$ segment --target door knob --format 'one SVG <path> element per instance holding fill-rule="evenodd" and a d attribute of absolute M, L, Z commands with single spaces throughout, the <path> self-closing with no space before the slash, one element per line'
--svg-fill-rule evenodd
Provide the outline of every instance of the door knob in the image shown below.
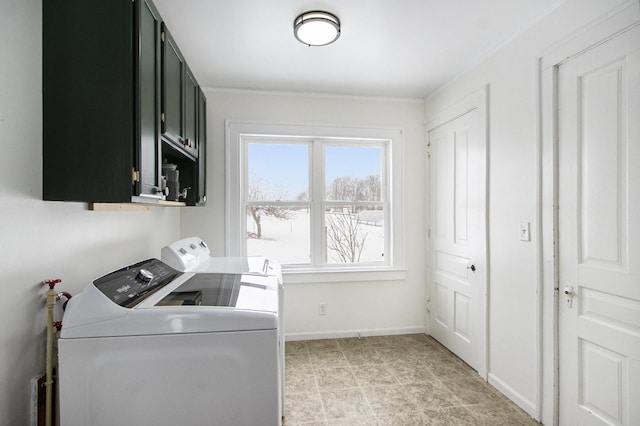
<path fill-rule="evenodd" d="M 565 296 L 565 300 L 568 307 L 571 308 L 573 299 L 576 295 L 575 291 L 574 291 L 573 287 L 569 286 L 568 286 L 564 288 L 563 292 Z"/>
<path fill-rule="evenodd" d="M 473 272 L 475 272 L 476 268 L 474 264 L 469 265 L 471 266 L 467 266 L 467 269 L 469 269 Z"/>

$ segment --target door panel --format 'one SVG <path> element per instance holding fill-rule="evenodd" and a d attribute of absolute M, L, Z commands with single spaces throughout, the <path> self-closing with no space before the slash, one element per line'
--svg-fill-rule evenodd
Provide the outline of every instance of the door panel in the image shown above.
<path fill-rule="evenodd" d="M 160 35 L 161 18 L 154 8 L 146 1 L 142 1 L 137 4 L 140 30 L 139 45 L 138 83 L 139 87 L 138 98 L 139 112 L 139 138 L 136 150 L 136 168 L 140 173 L 140 181 L 134 195 L 143 195 L 159 197 L 161 160 L 160 155 L 160 72 Z"/>
<path fill-rule="evenodd" d="M 559 276 L 561 293 L 566 289 L 570 294 L 561 300 L 559 310 L 559 354 L 560 424 L 611 425 L 640 425 L 640 410 L 637 403 L 640 393 L 640 218 L 640 85 L 640 29 L 637 27 L 570 60 L 558 68 L 559 237 Z"/>
<path fill-rule="evenodd" d="M 198 131 L 197 135 L 198 157 L 198 176 L 196 198 L 197 205 L 205 205 L 207 200 L 206 193 L 206 97 L 199 87 L 198 94 L 198 106 L 197 110 L 198 118 Z"/>
<path fill-rule="evenodd" d="M 482 354 L 485 347 L 483 323 L 485 284 L 485 234 L 484 213 L 486 204 L 484 187 L 486 180 L 484 164 L 485 158 L 484 140 L 480 134 L 480 113 L 476 108 L 430 131 L 429 142 L 431 149 L 430 166 L 432 243 L 431 296 L 432 303 L 429 328 L 432 336 L 483 375 Z"/>
<path fill-rule="evenodd" d="M 467 178 L 468 168 L 468 148 L 469 138 L 468 129 L 464 128 L 456 131 L 454 141 L 454 159 L 455 163 L 454 196 L 454 222 L 455 244 L 464 244 L 468 242 L 468 189 L 469 183 Z"/>
<path fill-rule="evenodd" d="M 164 115 L 164 120 L 162 123 L 162 133 L 164 137 L 178 146 L 184 146 L 184 84 L 185 62 L 175 42 L 163 22 L 162 25 L 162 31 L 164 35 L 164 40 L 162 46 L 162 111 Z"/>
<path fill-rule="evenodd" d="M 198 140 L 197 136 L 198 130 L 198 118 L 197 113 L 199 98 L 199 86 L 189 68 L 186 66 L 185 81 L 185 107 L 184 105 L 185 115 L 184 148 L 196 158 L 198 155 Z"/>

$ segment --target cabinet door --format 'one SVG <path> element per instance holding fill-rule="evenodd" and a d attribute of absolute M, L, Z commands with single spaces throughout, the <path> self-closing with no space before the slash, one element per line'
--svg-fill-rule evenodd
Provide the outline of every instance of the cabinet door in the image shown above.
<path fill-rule="evenodd" d="M 198 165 L 197 189 L 196 196 L 196 205 L 205 205 L 207 200 L 206 193 L 206 98 L 202 90 L 198 89 L 197 128 L 197 144 L 199 153 L 197 161 Z"/>
<path fill-rule="evenodd" d="M 134 195 L 139 195 L 160 197 L 159 191 L 161 163 L 160 152 L 160 83 L 160 46 L 161 18 L 149 0 L 141 0 L 136 3 L 136 10 L 139 33 L 136 49 L 138 58 L 136 71 L 137 93 L 136 102 L 138 114 L 136 118 L 137 136 L 135 146 L 135 168 L 139 172 L 138 179 L 134 187 Z"/>
<path fill-rule="evenodd" d="M 136 133 L 134 116 L 136 92 L 135 11 L 135 3 L 128 1 L 106 1 L 67 0 L 37 2 L 42 8 L 42 132 L 43 199 L 59 201 L 130 202 L 133 193 L 132 168 L 135 164 L 134 140 Z M 12 161 L 13 155 L 5 149 L 17 141 L 8 141 L 1 123 L 0 127 L 5 161 Z M 3 18 L 8 10 L 10 19 L 12 6 L 6 7 L 7 2 L 0 2 Z M 4 53 L 2 60 L 4 64 L 12 60 Z M 4 48 L 6 41 L 2 40 L 0 51 L 9 53 Z M 35 123 L 41 118 L 36 113 L 31 120 Z M 39 161 L 40 155 L 35 155 L 34 164 Z M 1 80 L 8 79 L 3 70 Z M 22 101 L 12 99 L 18 106 Z"/>
<path fill-rule="evenodd" d="M 174 40 L 163 23 L 162 26 L 162 35 L 163 39 L 162 50 L 162 134 L 165 139 L 177 146 L 183 147 L 184 135 L 184 83 L 185 65 L 184 60 Z"/>
<path fill-rule="evenodd" d="M 198 155 L 198 139 L 197 135 L 198 131 L 198 114 L 197 116 L 199 97 L 199 86 L 187 65 L 185 76 L 185 130 L 183 144 L 186 150 L 196 158 Z"/>

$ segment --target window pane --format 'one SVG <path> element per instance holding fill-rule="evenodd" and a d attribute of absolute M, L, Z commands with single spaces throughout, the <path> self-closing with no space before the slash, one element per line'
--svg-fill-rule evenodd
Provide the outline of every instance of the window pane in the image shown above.
<path fill-rule="evenodd" d="M 297 206 L 247 206 L 247 255 L 252 256 L 266 256 L 282 264 L 310 264 L 310 208 Z"/>
<path fill-rule="evenodd" d="M 384 230 L 385 214 L 384 209 L 378 206 L 356 207 L 344 205 L 339 207 L 334 206 L 325 208 L 326 260 L 328 264 L 347 263 L 378 262 L 384 261 L 384 242 L 385 234 Z"/>
<path fill-rule="evenodd" d="M 380 201 L 382 192 L 381 179 L 382 174 L 383 148 L 379 146 L 368 147 L 364 146 L 325 146 L 325 200 L 336 201 Z"/>
<path fill-rule="evenodd" d="M 301 201 L 308 200 L 309 182 L 309 162 L 308 145 L 303 144 L 248 143 L 248 187 L 247 200 L 252 201 L 296 200 Z"/>

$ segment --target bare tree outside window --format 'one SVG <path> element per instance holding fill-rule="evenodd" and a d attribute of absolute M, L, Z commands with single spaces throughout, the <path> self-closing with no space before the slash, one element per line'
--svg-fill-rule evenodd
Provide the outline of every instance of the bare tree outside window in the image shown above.
<path fill-rule="evenodd" d="M 354 263 L 359 262 L 364 246 L 367 237 L 367 233 L 363 232 L 360 224 L 356 216 L 348 213 L 329 213 L 326 217 L 327 248 L 332 251 L 335 256 L 337 256 L 337 260 L 344 263 Z"/>
<path fill-rule="evenodd" d="M 365 195 L 364 200 L 369 201 L 377 201 L 381 200 L 381 192 L 382 188 L 380 179 L 380 175 L 370 175 L 363 180 L 364 192 Z"/>
<path fill-rule="evenodd" d="M 345 206 L 338 212 L 334 206 L 326 215 L 326 223 L 327 251 L 331 252 L 334 261 L 345 263 L 356 263 L 360 261 L 367 237 L 367 233 L 363 229 L 360 217 L 360 210 L 367 211 L 370 206 L 359 206 L 354 203 Z M 342 176 L 334 179 L 326 188 L 326 199 L 333 201 L 350 201 L 354 202 L 365 201 L 379 201 L 381 196 L 381 184 L 379 175 L 371 175 L 364 178 L 349 176 Z"/>
<path fill-rule="evenodd" d="M 256 224 L 256 233 L 253 235 L 249 234 L 250 238 L 262 239 L 262 227 L 261 220 L 262 216 L 269 216 L 283 220 L 290 220 L 292 217 L 292 211 L 287 207 L 263 205 L 258 206 L 254 205 L 247 206 L 248 215 L 249 213 Z M 253 178 L 249 184 L 248 191 L 248 200 L 253 201 L 271 201 L 284 199 L 287 194 L 281 191 L 277 194 L 270 193 L 265 189 L 265 185 L 261 178 Z"/>
<path fill-rule="evenodd" d="M 326 190 L 326 196 L 327 200 L 340 201 L 379 201 L 381 196 L 381 184 L 379 175 L 371 175 L 365 178 L 360 178 L 349 176 L 344 176 L 334 179 L 328 186 Z"/>

